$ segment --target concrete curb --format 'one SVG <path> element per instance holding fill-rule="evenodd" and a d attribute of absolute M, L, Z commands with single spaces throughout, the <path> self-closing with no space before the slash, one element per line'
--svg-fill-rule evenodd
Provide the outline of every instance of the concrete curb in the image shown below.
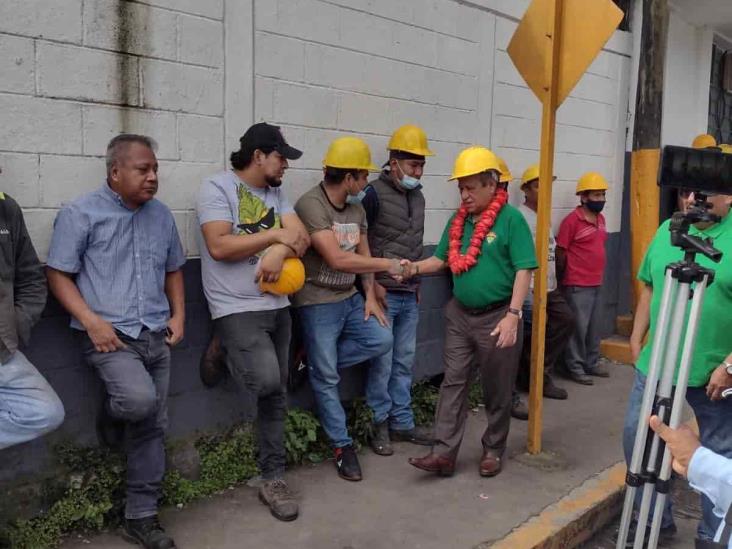
<path fill-rule="evenodd" d="M 609 522 L 620 511 L 625 484 L 626 465 L 621 461 L 586 481 L 561 499 L 513 530 L 509 535 L 499 541 L 480 544 L 474 549 L 569 549 L 589 539 Z"/>

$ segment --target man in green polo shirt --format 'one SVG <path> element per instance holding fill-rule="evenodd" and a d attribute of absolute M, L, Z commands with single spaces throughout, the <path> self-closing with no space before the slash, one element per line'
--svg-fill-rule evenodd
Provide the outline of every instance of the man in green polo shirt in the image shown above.
<path fill-rule="evenodd" d="M 462 205 L 448 222 L 434 256 L 409 266 L 410 274 L 427 274 L 449 266 L 453 280 L 453 298 L 445 309 L 446 331 L 444 355 L 445 372 L 436 413 L 434 443 L 431 453 L 421 458 L 410 458 L 409 463 L 421 470 L 451 476 L 465 428 L 469 387 L 477 367 L 480 374 L 488 424 L 482 438 L 483 454 L 478 470 L 482 476 L 496 476 L 501 470 L 501 463 L 509 430 L 513 388 L 521 350 L 522 332 L 522 306 L 528 291 L 532 271 L 537 265 L 531 232 L 522 214 L 507 203 L 507 192 L 499 186 L 500 169 L 497 157 L 485 147 L 471 147 L 462 151 L 456 160 L 451 180 L 457 179 Z"/>
<path fill-rule="evenodd" d="M 715 271 L 715 279 L 706 291 L 698 327 L 686 398 L 695 414 L 699 427 L 701 444 L 722 456 L 732 458 L 732 399 L 721 400 L 721 392 L 732 385 L 732 269 L 732 217 L 729 213 L 732 202 L 732 196 L 718 195 L 708 197 L 712 212 L 722 218 L 721 222 L 713 224 L 698 224 L 690 228 L 689 234 L 703 238 L 711 237 L 716 248 L 723 252 L 722 261 L 716 264 L 700 254 L 695 258 L 698 263 Z M 630 344 L 636 368 L 636 377 L 630 396 L 625 421 L 623 439 L 626 461 L 630 463 L 649 363 L 667 265 L 684 259 L 682 250 L 671 245 L 669 224 L 667 220 L 659 228 L 647 251 L 637 276 L 645 285 L 639 298 Z M 703 517 L 697 533 L 701 539 L 712 540 L 720 520 L 713 512 L 713 505 L 706 496 L 702 496 Z M 671 510 L 671 502 L 668 498 L 661 530 L 667 537 L 676 531 Z M 647 332 L 647 343 L 642 345 Z"/>

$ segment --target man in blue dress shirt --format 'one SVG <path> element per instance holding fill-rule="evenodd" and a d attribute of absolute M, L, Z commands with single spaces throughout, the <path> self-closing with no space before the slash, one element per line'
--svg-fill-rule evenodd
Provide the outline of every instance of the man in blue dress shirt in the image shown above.
<path fill-rule="evenodd" d="M 691 487 L 707 496 L 714 505 L 713 513 L 718 517 L 724 519 L 718 528 L 713 542 L 696 539 L 696 548 L 701 549 L 726 548 L 732 549 L 732 541 L 729 536 L 732 529 L 732 460 L 715 453 L 701 445 L 697 436 L 688 426 L 684 425 L 677 429 L 672 429 L 666 425 L 656 416 L 652 416 L 650 420 L 651 427 L 666 443 L 673 458 L 672 466 L 677 473 L 688 478 Z"/>
<path fill-rule="evenodd" d="M 165 468 L 164 432 L 167 422 L 167 398 L 170 369 L 170 347 L 182 340 L 185 320 L 183 275 L 181 271 L 185 258 L 172 214 L 166 206 L 154 198 L 158 188 L 158 165 L 154 152 L 155 144 L 149 137 L 124 133 L 112 139 L 107 148 L 107 181 L 97 190 L 84 195 L 62 208 L 56 219 L 47 265 L 49 288 L 72 316 L 71 327 L 82 332 L 82 348 L 86 361 L 95 369 L 105 385 L 108 396 L 104 404 L 100 433 L 106 443 L 117 434 L 122 439 L 127 458 L 127 486 L 124 537 L 149 549 L 168 549 L 176 545 L 158 523 L 157 510 Z"/>

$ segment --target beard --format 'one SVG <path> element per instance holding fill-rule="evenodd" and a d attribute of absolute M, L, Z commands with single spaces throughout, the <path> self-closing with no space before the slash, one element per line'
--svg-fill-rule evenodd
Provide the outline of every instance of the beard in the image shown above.
<path fill-rule="evenodd" d="M 280 178 L 269 176 L 265 176 L 265 181 L 269 187 L 271 187 L 276 188 L 281 186 L 282 184 L 282 179 Z"/>

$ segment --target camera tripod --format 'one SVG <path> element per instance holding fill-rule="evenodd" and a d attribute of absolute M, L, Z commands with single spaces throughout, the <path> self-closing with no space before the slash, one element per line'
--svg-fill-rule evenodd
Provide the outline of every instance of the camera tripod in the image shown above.
<path fill-rule="evenodd" d="M 714 248 L 710 239 L 704 239 L 687 234 L 691 224 L 702 222 L 716 222 L 720 219 L 709 212 L 705 196 L 697 193 L 695 203 L 686 213 L 676 212 L 672 218 L 670 226 L 672 244 L 684 252 L 683 260 L 667 266 L 648 370 L 631 460 L 626 477 L 626 491 L 616 549 L 625 549 L 633 512 L 636 492 L 642 486 L 642 497 L 639 509 L 633 549 L 644 548 L 647 527 L 654 491 L 656 496 L 647 548 L 653 549 L 657 547 L 663 511 L 670 486 L 672 457 L 663 441 L 648 425 L 649 416 L 656 415 L 673 429 L 680 424 L 694 349 L 696 334 L 706 288 L 714 281 L 714 271 L 695 263 L 696 254 L 700 253 L 715 262 L 721 261 L 722 253 Z M 679 365 L 675 391 L 674 378 L 677 364 Z M 689 301 L 691 301 L 688 319 L 685 323 Z M 679 348 L 683 336 L 683 347 Z"/>

